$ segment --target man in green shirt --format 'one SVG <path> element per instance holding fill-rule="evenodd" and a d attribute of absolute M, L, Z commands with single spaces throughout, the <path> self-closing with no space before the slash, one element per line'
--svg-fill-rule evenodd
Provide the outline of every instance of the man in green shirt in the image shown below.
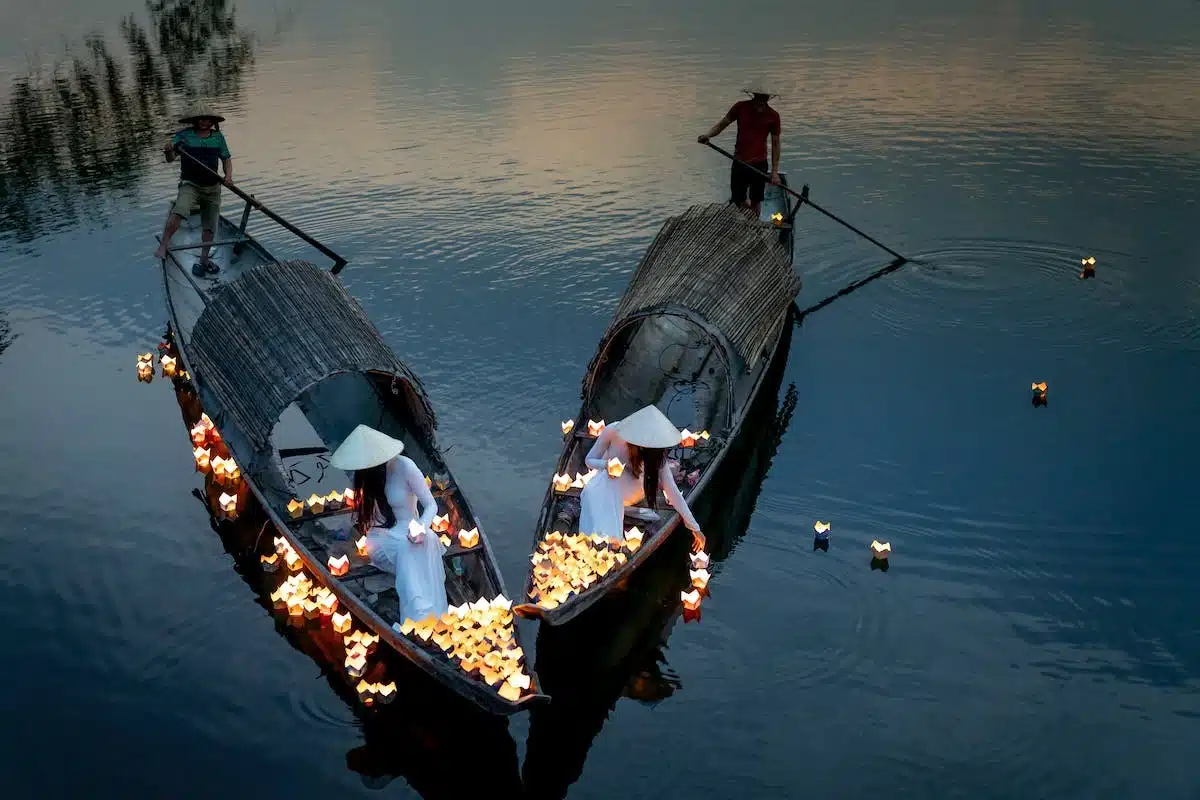
<path fill-rule="evenodd" d="M 202 225 L 202 242 L 212 242 L 219 222 L 221 184 L 233 186 L 233 175 L 230 152 L 225 139 L 218 126 L 225 118 L 208 109 L 203 108 L 179 120 L 191 126 L 178 132 L 164 145 L 164 155 L 169 163 L 179 151 L 192 157 L 182 157 L 178 195 L 165 224 L 160 244 L 154 256 L 165 259 L 170 241 L 182 222 L 198 208 Z M 192 268 L 193 274 L 201 276 L 218 272 L 220 268 L 209 259 L 209 246 L 202 247 L 200 260 Z M 223 179 L 216 174 L 218 160 L 223 168 Z"/>

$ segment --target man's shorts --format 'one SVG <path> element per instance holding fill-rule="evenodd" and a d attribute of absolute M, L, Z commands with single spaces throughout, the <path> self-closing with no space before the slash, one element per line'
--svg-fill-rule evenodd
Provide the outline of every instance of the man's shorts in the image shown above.
<path fill-rule="evenodd" d="M 750 204 L 759 203 L 764 199 L 766 179 L 735 162 L 731 167 L 730 185 L 731 189 L 731 202 L 738 205 L 746 203 L 748 191 Z M 765 161 L 752 163 L 751 165 L 762 172 L 767 173 L 769 164 Z"/>
<path fill-rule="evenodd" d="M 221 185 L 201 186 L 185 182 L 180 182 L 177 198 L 172 209 L 173 213 L 185 219 L 189 217 L 198 206 L 200 212 L 203 231 L 215 233 L 217 229 L 219 220 L 221 193 Z"/>

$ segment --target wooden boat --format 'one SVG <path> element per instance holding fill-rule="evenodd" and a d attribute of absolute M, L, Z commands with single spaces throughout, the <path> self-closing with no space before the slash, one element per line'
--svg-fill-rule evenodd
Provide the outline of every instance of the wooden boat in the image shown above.
<path fill-rule="evenodd" d="M 622 584 L 679 526 L 679 516 L 661 499 L 656 511 L 641 505 L 625 508 L 626 541 L 580 539 L 578 498 L 591 473 L 584 461 L 603 421 L 616 421 L 651 403 L 690 435 L 668 457 L 678 462 L 678 483 L 691 507 L 703 495 L 739 431 L 779 347 L 801 282 L 791 267 L 793 207 L 788 195 L 771 185 L 757 221 L 732 205 L 697 205 L 665 223 L 637 268 L 587 370 L 582 389 L 582 405 L 574 420 L 563 423 L 565 443 L 539 517 L 530 569 L 518 613 L 556 625 L 567 622 Z M 575 574 L 563 566 L 563 548 L 569 540 L 595 565 Z M 640 545 L 628 535 L 634 527 L 643 534 Z M 593 559 L 588 548 L 609 553 Z"/>
<path fill-rule="evenodd" d="M 251 495 L 263 507 L 277 534 L 277 563 L 292 553 L 293 566 L 329 589 L 340 607 L 387 645 L 440 682 L 495 714 L 510 714 L 544 698 L 527 666 L 487 535 L 438 450 L 434 412 L 419 378 L 395 355 L 335 275 L 346 261 L 236 189 L 247 202 L 239 227 L 222 217 L 211 257 L 221 270 L 214 276 L 195 278 L 185 254 L 199 249 L 199 223 L 195 216 L 180 229 L 162 266 L 172 343 L 214 429 L 198 438 L 214 443 L 209 468 L 214 470 L 218 451 L 231 455 L 240 474 L 221 499 L 235 511 Z M 443 536 L 447 595 L 457 610 L 442 616 L 440 631 L 424 636 L 399 617 L 393 576 L 374 567 L 357 550 L 346 493 L 351 478 L 329 464 L 331 452 L 361 422 L 406 442 L 405 452 L 425 473 L 446 523 Z M 304 261 L 276 261 L 245 229 L 251 207 L 258 209 L 335 260 L 330 273 Z M 492 644 L 449 641 L 450 629 L 466 627 L 481 616 L 506 643 L 495 645 L 504 662 L 485 671 L 473 653 Z M 509 686 L 506 680 L 488 682 L 501 667 L 510 674 L 528 674 L 529 686 Z M 331 622 L 306 603 L 303 611 L 320 625 Z M 263 558 L 270 560 L 273 538 L 265 537 Z M 278 564 L 281 579 L 291 568 Z"/>

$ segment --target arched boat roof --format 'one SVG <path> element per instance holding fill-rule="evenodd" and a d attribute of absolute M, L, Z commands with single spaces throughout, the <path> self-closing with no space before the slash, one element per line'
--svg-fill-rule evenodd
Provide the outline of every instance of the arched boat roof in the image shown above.
<path fill-rule="evenodd" d="M 257 455 L 268 447 L 275 424 L 283 412 L 307 390 L 329 377 L 343 373 L 381 373 L 407 383 L 408 406 L 416 418 L 410 422 L 432 442 L 437 422 L 425 389 L 409 368 L 391 351 L 359 305 L 334 276 L 306 261 L 286 261 L 260 266 L 217 288 L 193 329 L 188 346 L 189 362 L 200 387 L 201 399 L 218 429 L 235 428 Z"/>
<path fill-rule="evenodd" d="M 747 366 L 757 363 L 777 327 L 777 323 L 799 292 L 801 282 L 793 269 L 786 249 L 779 241 L 778 230 L 755 219 L 730 204 L 693 205 L 683 213 L 666 221 L 642 258 L 604 336 L 599 352 L 603 352 L 609 340 L 627 323 L 660 309 L 689 310 L 721 333 Z"/>

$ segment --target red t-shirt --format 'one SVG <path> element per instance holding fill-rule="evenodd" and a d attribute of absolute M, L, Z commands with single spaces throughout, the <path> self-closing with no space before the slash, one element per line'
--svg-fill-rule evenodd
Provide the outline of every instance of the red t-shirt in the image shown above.
<path fill-rule="evenodd" d="M 728 112 L 728 118 L 737 122 L 737 133 L 734 154 L 737 158 L 749 163 L 768 161 L 767 134 L 780 134 L 780 115 L 768 105 L 760 112 L 755 109 L 753 100 L 747 99 L 735 103 Z"/>

